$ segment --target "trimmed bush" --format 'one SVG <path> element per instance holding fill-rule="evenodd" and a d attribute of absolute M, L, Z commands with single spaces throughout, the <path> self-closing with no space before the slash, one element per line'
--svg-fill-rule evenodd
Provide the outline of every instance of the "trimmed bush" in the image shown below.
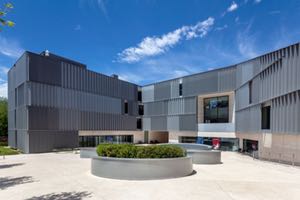
<path fill-rule="evenodd" d="M 185 157 L 186 155 L 186 151 L 182 148 L 178 146 L 174 145 L 160 145 L 142 146 L 138 146 L 131 144 L 100 144 L 97 148 L 97 154 L 100 156 L 106 157 L 127 158 L 168 158 Z"/>

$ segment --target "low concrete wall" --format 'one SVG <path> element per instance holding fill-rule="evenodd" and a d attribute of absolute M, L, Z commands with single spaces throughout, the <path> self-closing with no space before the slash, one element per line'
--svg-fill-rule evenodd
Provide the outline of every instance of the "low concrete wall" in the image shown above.
<path fill-rule="evenodd" d="M 192 174 L 193 170 L 191 157 L 172 158 L 166 159 L 140 159 L 120 158 L 98 157 L 93 157 L 91 163 L 91 173 L 96 176 L 107 178 L 129 180 L 144 180 L 159 179 L 174 178 L 186 176 Z"/>
<path fill-rule="evenodd" d="M 80 158 L 90 158 L 98 156 L 96 150 L 96 148 L 80 148 Z"/>
<path fill-rule="evenodd" d="M 221 151 L 209 150 L 187 150 L 187 155 L 192 158 L 193 165 L 194 164 L 221 164 Z"/>
<path fill-rule="evenodd" d="M 212 148 L 212 146 L 203 144 L 199 144 L 187 143 L 174 143 L 174 144 L 179 146 L 187 150 L 211 150 Z"/>

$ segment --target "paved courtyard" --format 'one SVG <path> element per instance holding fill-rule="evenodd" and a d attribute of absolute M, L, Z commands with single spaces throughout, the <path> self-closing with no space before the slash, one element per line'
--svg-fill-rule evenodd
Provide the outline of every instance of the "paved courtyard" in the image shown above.
<path fill-rule="evenodd" d="M 223 199 L 221 200 L 234 199 L 238 200 L 245 199 L 253 200 L 255 199 L 272 200 L 279 199 L 300 200 L 300 168 L 284 165 L 254 160 L 249 157 L 230 152 L 222 152 L 222 158 L 223 164 L 217 165 L 194 165 L 194 169 L 198 172 L 194 175 L 182 178 L 162 180 L 140 181 L 124 181 L 107 179 L 96 177 L 90 174 L 90 159 L 80 159 L 78 154 L 70 152 L 61 152 L 59 153 L 35 154 L 25 155 L 9 156 L 4 160 L 0 157 L 0 200 L 32 199 L 37 200 L 76 199 L 104 199 L 108 200 L 137 199 L 141 200 L 150 199 L 168 199 L 172 200 L 207 199 Z"/>

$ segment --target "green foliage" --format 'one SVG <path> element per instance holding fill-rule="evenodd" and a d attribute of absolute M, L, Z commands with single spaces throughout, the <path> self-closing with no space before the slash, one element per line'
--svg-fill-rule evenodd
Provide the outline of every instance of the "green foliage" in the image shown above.
<path fill-rule="evenodd" d="M 8 147 L 0 146 L 0 154 L 1 156 L 6 155 L 15 155 L 21 153 L 17 150 L 15 150 L 13 149 Z"/>
<path fill-rule="evenodd" d="M 11 3 L 7 3 L 5 4 L 4 4 L 2 8 L 0 6 L 0 31 L 2 31 L 2 27 L 9 26 L 7 27 L 12 27 L 16 24 L 14 22 L 6 19 L 6 15 L 11 11 L 12 8 L 13 10 L 13 5 Z"/>
<path fill-rule="evenodd" d="M 100 144 L 97 148 L 97 152 L 99 156 L 107 157 L 128 158 L 166 158 L 185 157 L 186 155 L 186 151 L 180 147 L 175 145 L 160 145 L 142 146 L 138 146 L 131 144 Z"/>
<path fill-rule="evenodd" d="M 8 125 L 7 114 L 7 104 L 8 106 L 7 99 L 5 98 L 1 98 L 0 96 L 0 136 L 7 136 Z"/>

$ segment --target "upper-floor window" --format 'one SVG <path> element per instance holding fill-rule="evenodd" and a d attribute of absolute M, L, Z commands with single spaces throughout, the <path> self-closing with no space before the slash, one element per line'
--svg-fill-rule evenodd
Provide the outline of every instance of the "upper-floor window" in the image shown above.
<path fill-rule="evenodd" d="M 144 106 L 143 105 L 139 105 L 138 108 L 138 114 L 140 115 L 144 115 Z"/>
<path fill-rule="evenodd" d="M 182 96 L 183 92 L 182 82 L 181 84 L 180 82 L 179 87 L 179 96 Z"/>
<path fill-rule="evenodd" d="M 264 129 L 270 129 L 271 119 L 270 121 L 271 111 L 271 107 L 270 105 L 268 106 L 262 106 L 261 109 L 261 128 Z"/>
<path fill-rule="evenodd" d="M 252 102 L 252 92 L 253 94 L 252 89 L 252 81 L 250 81 L 249 84 L 249 104 L 253 103 Z"/>
<path fill-rule="evenodd" d="M 138 91 L 138 101 L 142 101 L 142 91 Z"/>
<path fill-rule="evenodd" d="M 127 114 L 128 114 L 128 102 L 126 100 L 124 103 L 124 113 Z"/>
<path fill-rule="evenodd" d="M 204 123 L 228 123 L 229 121 L 229 97 L 227 96 L 220 96 L 222 97 L 218 97 L 206 98 L 204 100 Z"/>

